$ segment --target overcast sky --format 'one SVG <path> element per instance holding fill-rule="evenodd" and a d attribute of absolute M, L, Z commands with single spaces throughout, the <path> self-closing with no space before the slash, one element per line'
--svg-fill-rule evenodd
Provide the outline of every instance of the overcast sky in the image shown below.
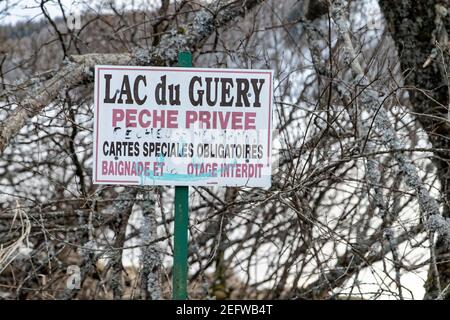
<path fill-rule="evenodd" d="M 43 16 L 40 6 L 41 0 L 0 0 L 0 13 L 7 7 L 8 7 L 6 18 L 3 14 L 0 20 L 0 24 L 13 24 L 20 21 L 28 21 L 33 19 L 40 20 Z M 137 8 L 152 7 L 160 1 L 156 0 L 133 0 L 129 1 L 123 0 L 61 0 L 66 13 L 76 13 L 86 9 L 107 12 L 108 5 L 111 1 L 115 2 L 116 8 L 122 8 L 126 7 L 131 8 Z M 51 0 L 45 4 L 45 7 L 50 16 L 54 18 L 61 15 L 61 11 L 56 0 Z"/>

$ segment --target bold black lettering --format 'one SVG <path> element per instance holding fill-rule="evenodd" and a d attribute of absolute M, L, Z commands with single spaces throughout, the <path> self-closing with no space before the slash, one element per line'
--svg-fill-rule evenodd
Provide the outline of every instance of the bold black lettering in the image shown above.
<path fill-rule="evenodd" d="M 126 104 L 133 104 L 133 99 L 131 95 L 131 90 L 128 75 L 124 75 L 122 86 L 120 93 L 119 98 L 117 101 L 117 103 L 123 103 L 123 99 L 122 96 L 125 95 L 126 95 L 125 105 Z"/>
<path fill-rule="evenodd" d="M 145 87 L 147 85 L 146 82 L 146 77 L 141 75 L 140 75 L 136 77 L 134 84 L 133 92 L 134 94 L 134 98 L 137 104 L 140 105 L 144 104 L 147 98 L 147 95 L 145 95 L 143 99 L 140 99 L 139 94 L 139 82 L 142 81 Z"/>
<path fill-rule="evenodd" d="M 209 106 L 213 106 L 217 103 L 218 95 L 218 88 L 219 78 L 213 78 L 207 77 L 206 79 L 205 77 L 206 86 L 206 90 L 207 94 L 206 97 L 206 101 Z M 210 99 L 212 98 L 212 91 L 211 84 L 213 80 L 215 82 L 214 95 L 214 99 Z"/>
<path fill-rule="evenodd" d="M 161 78 L 161 82 L 156 86 L 155 95 L 155 100 L 158 105 L 165 105 L 167 104 L 166 95 L 166 76 L 162 76 Z"/>
<path fill-rule="evenodd" d="M 260 95 L 262 87 L 265 81 L 264 79 L 251 79 L 251 83 L 255 94 L 255 101 L 253 106 L 256 107 L 261 107 L 260 100 Z M 258 84 L 259 82 L 259 86 L 258 88 Z"/>
<path fill-rule="evenodd" d="M 172 105 L 180 105 L 180 85 L 173 85 L 173 84 L 168 86 L 169 90 L 169 104 Z"/>
<path fill-rule="evenodd" d="M 197 90 L 197 93 L 198 97 L 199 98 L 195 99 L 194 94 L 194 86 L 196 82 L 198 82 L 201 88 L 202 83 L 201 78 L 197 76 L 195 76 L 191 79 L 189 87 L 189 97 L 190 101 L 193 106 L 197 106 L 202 104 L 203 96 L 204 93 L 203 90 Z"/>
<path fill-rule="evenodd" d="M 110 155 L 109 154 L 109 150 L 108 152 L 109 146 L 109 145 L 108 141 L 105 141 L 103 145 L 103 154 L 106 156 Z"/>
<path fill-rule="evenodd" d="M 117 90 L 115 94 L 111 99 L 110 94 L 110 84 L 112 76 L 111 74 L 105 74 L 104 77 L 106 81 L 105 86 L 105 94 L 104 103 L 115 103 L 116 98 L 117 94 Z"/>
<path fill-rule="evenodd" d="M 236 107 L 241 107 L 244 105 L 247 107 L 251 107 L 248 99 L 249 83 L 248 79 L 236 79 L 237 90 L 236 101 Z M 244 100 L 244 104 L 243 105 L 242 100 Z"/>
<path fill-rule="evenodd" d="M 220 106 L 224 106 L 228 107 L 233 105 L 234 96 L 231 99 L 227 100 L 230 94 L 230 90 L 233 86 L 233 82 L 231 78 L 221 78 L 221 84 L 222 82 L 221 89 L 222 89 L 221 100 Z"/>

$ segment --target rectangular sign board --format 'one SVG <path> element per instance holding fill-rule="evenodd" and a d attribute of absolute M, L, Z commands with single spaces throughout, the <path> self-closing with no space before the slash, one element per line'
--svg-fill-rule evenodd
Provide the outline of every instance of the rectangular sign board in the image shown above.
<path fill-rule="evenodd" d="M 93 183 L 100 184 L 143 185 L 242 186 L 269 188 L 271 184 L 272 110 L 272 89 L 273 70 L 143 67 L 98 65 L 95 69 L 94 134 L 94 146 Z"/>

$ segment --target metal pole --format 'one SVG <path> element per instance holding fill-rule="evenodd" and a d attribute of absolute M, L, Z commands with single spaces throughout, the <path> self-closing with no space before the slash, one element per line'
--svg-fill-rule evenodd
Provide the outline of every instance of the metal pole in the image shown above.
<path fill-rule="evenodd" d="M 175 207 L 174 230 L 174 246 L 173 269 L 173 300 L 183 300 L 187 299 L 188 267 L 188 233 L 189 211 L 189 186 L 175 186 Z M 178 57 L 178 66 L 183 67 L 192 67 L 192 56 L 190 52 L 179 52 Z"/>

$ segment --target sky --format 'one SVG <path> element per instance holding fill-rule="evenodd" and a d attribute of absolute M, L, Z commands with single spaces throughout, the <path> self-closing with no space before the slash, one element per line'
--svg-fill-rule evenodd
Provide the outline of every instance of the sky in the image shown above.
<path fill-rule="evenodd" d="M 40 6 L 41 0 L 0 0 L 0 14 L 5 8 L 9 7 L 6 17 L 2 14 L 0 17 L 0 24 L 13 24 L 20 22 L 28 21 L 33 19 L 38 20 L 43 17 Z M 60 0 L 67 14 L 73 13 L 74 14 L 86 9 L 107 12 L 109 3 L 114 2 L 117 8 L 147 7 L 153 7 L 160 1 L 156 0 L 133 0 L 129 1 L 123 0 Z M 61 12 L 57 0 L 50 0 L 45 5 L 46 10 L 52 18 L 61 16 Z"/>

